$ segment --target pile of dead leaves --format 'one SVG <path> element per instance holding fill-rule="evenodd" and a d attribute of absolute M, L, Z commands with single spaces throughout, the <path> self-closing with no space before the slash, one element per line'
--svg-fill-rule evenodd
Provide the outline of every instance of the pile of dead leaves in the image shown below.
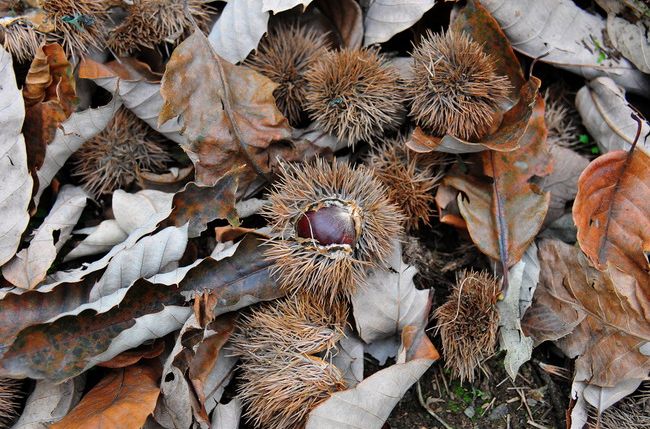
<path fill-rule="evenodd" d="M 472 381 L 475 369 L 498 348 L 505 351 L 505 368 L 513 380 L 536 346 L 550 340 L 574 363 L 568 426 L 577 429 L 599 421 L 602 412 L 638 389 L 650 370 L 650 126 L 643 116 L 650 88 L 648 5 L 640 1 L 599 0 L 587 10 L 569 0 L 400 1 L 396 0 L 183 0 L 4 0 L 0 10 L 0 428 L 234 428 L 239 427 L 382 428 L 393 407 L 436 360 L 442 358 L 455 376 Z M 363 368 L 369 355 L 383 368 L 372 374 Z M 450 300 L 432 306 L 433 290 Z M 431 339 L 442 343 L 441 357 Z"/>

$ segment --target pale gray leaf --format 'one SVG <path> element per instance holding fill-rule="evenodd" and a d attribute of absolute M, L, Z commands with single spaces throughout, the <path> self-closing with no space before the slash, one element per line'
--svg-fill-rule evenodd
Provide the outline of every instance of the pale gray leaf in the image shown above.
<path fill-rule="evenodd" d="M 600 149 L 604 153 L 617 150 L 629 150 L 637 132 L 638 124 L 631 116 L 634 111 L 625 98 L 625 91 L 611 79 L 604 77 L 595 79 L 579 90 L 576 96 L 576 106 L 584 125 L 596 141 Z M 650 131 L 650 125 L 644 120 L 637 148 L 650 156 L 650 139 L 644 140 Z"/>
<path fill-rule="evenodd" d="M 104 130 L 122 103 L 117 96 L 106 105 L 95 109 L 90 109 L 80 112 L 75 112 L 59 126 L 53 140 L 47 147 L 44 161 L 42 166 L 37 172 L 39 187 L 34 199 L 37 206 L 43 192 L 49 185 L 54 177 L 63 166 L 71 155 L 79 149 L 81 145 Z"/>
<path fill-rule="evenodd" d="M 424 14 L 434 6 L 436 0 L 375 0 L 371 1 L 364 20 L 365 31 L 364 40 L 364 46 L 368 46 L 376 43 L 381 43 L 387 41 L 396 34 L 409 28 L 419 21 Z"/>
<path fill-rule="evenodd" d="M 0 45 L 0 266 L 13 257 L 20 243 L 21 237 L 29 221 L 28 205 L 31 199 L 33 180 L 27 165 L 27 155 L 24 137 L 21 132 L 25 115 L 25 109 L 22 94 L 18 89 L 14 73 L 11 55 Z"/>
<path fill-rule="evenodd" d="M 45 279 L 47 272 L 56 258 L 58 252 L 70 237 L 73 229 L 86 205 L 88 195 L 82 188 L 69 185 L 65 185 L 58 194 L 56 202 L 41 225 L 36 231 L 28 247 L 22 250 L 2 268 L 3 277 L 15 286 L 24 289 L 32 289 Z M 55 242 L 55 234 L 59 235 Z"/>
<path fill-rule="evenodd" d="M 580 8 L 571 0 L 483 0 L 482 3 L 499 23 L 508 37 L 514 49 L 532 58 L 537 58 L 541 61 L 578 74 L 588 79 L 592 79 L 601 76 L 608 76 L 630 91 L 646 96 L 650 90 L 650 77 L 640 71 L 626 59 L 608 55 L 603 60 L 602 55 L 607 44 L 603 37 L 606 32 L 606 23 L 605 19 Z"/>
<path fill-rule="evenodd" d="M 211 422 L 212 423 L 212 427 L 220 429 L 238 429 L 241 418 L 242 410 L 242 404 L 239 398 L 235 397 L 227 404 L 219 404 L 214 411 Z"/>
<path fill-rule="evenodd" d="M 209 34 L 208 38 L 216 53 L 224 59 L 234 64 L 243 61 L 251 51 L 257 48 L 259 42 L 267 30 L 270 13 L 266 11 L 259 0 L 229 0 L 222 13 Z"/>
<path fill-rule="evenodd" d="M 543 191 L 551 193 L 551 197 L 548 211 L 544 222 L 545 226 L 550 224 L 564 215 L 566 203 L 575 199 L 577 192 L 577 185 L 580 175 L 589 163 L 589 159 L 577 153 L 570 149 L 556 145 L 551 145 L 550 151 L 553 161 L 553 171 L 548 175 L 543 178 L 542 187 Z"/>
<path fill-rule="evenodd" d="M 607 19 L 607 30 L 609 38 L 615 48 L 624 56 L 634 64 L 637 68 L 645 73 L 650 73 L 650 41 L 648 37 L 648 30 L 643 21 L 639 21 L 634 24 L 622 18 L 610 14 Z"/>
<path fill-rule="evenodd" d="M 275 15 L 276 13 L 291 9 L 301 4 L 303 12 L 312 1 L 313 0 L 262 0 L 262 11 L 267 12 L 273 12 Z"/>
<path fill-rule="evenodd" d="M 530 359 L 533 347 L 533 339 L 524 335 L 521 328 L 521 319 L 526 310 L 530 307 L 533 295 L 538 283 L 540 272 L 540 266 L 537 254 L 537 247 L 533 241 L 519 262 L 509 270 L 509 286 L 503 299 L 497 303 L 499 318 L 499 330 L 500 348 L 507 351 L 504 361 L 505 369 L 513 380 L 516 378 L 519 368 Z"/>
<path fill-rule="evenodd" d="M 74 234 L 87 234 L 87 236 L 73 249 L 68 253 L 64 259 L 65 263 L 73 259 L 103 253 L 108 251 L 114 246 L 122 242 L 128 237 L 128 233 L 121 228 L 115 219 L 109 219 L 101 222 L 98 226 L 75 231 Z"/>
<path fill-rule="evenodd" d="M 364 348 L 364 344 L 351 330 L 347 330 L 344 338 L 340 340 L 337 346 L 337 353 L 331 361 L 342 373 L 348 387 L 354 387 L 363 380 L 364 360 L 363 362 Z"/>
<path fill-rule="evenodd" d="M 30 395 L 18 421 L 13 425 L 11 429 L 48 429 L 51 423 L 61 420 L 79 401 L 82 395 L 85 384 L 85 375 L 81 375 L 61 383 L 56 383 L 46 380 L 37 380 L 35 389 Z"/>
<path fill-rule="evenodd" d="M 399 334 L 406 325 L 420 326 L 425 323 L 429 294 L 429 290 L 417 290 L 413 281 L 413 276 L 417 273 L 417 269 L 404 263 L 401 258 L 401 246 L 395 242 L 393 255 L 390 262 L 392 269 L 377 269 L 370 273 L 366 284 L 359 287 L 352 298 L 353 312 L 357 328 L 361 339 L 367 343 Z"/>

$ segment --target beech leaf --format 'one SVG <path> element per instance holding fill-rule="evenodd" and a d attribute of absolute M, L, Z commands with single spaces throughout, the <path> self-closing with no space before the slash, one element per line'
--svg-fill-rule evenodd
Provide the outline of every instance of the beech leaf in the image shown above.
<path fill-rule="evenodd" d="M 86 205 L 88 194 L 81 188 L 66 184 L 61 190 L 54 205 L 41 225 L 36 231 L 28 247 L 18 252 L 14 258 L 2 267 L 2 273 L 5 279 L 14 285 L 23 289 L 32 289 L 45 279 L 48 270 L 56 258 L 58 252 L 70 237 L 73 229 Z"/>
<path fill-rule="evenodd" d="M 37 206 L 43 192 L 49 185 L 54 177 L 63 166 L 71 155 L 81 147 L 81 145 L 104 130 L 122 103 L 118 98 L 114 97 L 107 105 L 93 109 L 88 109 L 81 112 L 72 113 L 68 119 L 61 123 L 52 142 L 48 145 L 42 167 L 37 171 L 38 187 L 34 200 Z"/>
<path fill-rule="evenodd" d="M 183 122 L 182 134 L 188 139 L 187 151 L 195 165 L 197 184 L 211 186 L 232 167 L 247 164 L 247 172 L 239 179 L 244 189 L 259 176 L 269 174 L 271 158 L 275 158 L 269 149 L 272 141 L 290 138 L 291 131 L 287 121 L 277 109 L 273 93 L 277 85 L 262 75 L 244 66 L 233 66 L 214 52 L 204 35 L 199 31 L 191 35 L 175 49 L 167 66 L 162 82 L 161 93 L 165 101 L 159 119 L 161 124 L 176 116 L 181 115 Z"/>
<path fill-rule="evenodd" d="M 424 16 L 423 15 L 434 6 L 437 0 L 371 0 L 367 11 L 364 18 L 365 35 L 364 36 L 364 46 L 385 42 L 392 38 L 394 35 L 411 27 Z"/>
<path fill-rule="evenodd" d="M 483 5 L 491 12 L 496 20 L 500 23 L 511 42 L 514 49 L 525 55 L 578 74 L 589 80 L 601 76 L 609 76 L 630 91 L 646 96 L 650 90 L 650 78 L 625 59 L 610 55 L 606 52 L 607 42 L 603 39 L 606 32 L 606 20 L 580 8 L 571 0 L 548 0 L 544 1 L 530 0 L 482 0 Z"/>
<path fill-rule="evenodd" d="M 257 0 L 229 0 L 210 33 L 208 39 L 214 50 L 222 59 L 233 64 L 243 61 L 252 50 L 256 49 L 263 35 L 267 32 L 268 22 L 270 15 L 267 4 Z"/>
<path fill-rule="evenodd" d="M 577 236 L 580 247 L 595 267 L 602 270 L 611 265 L 636 278 L 639 283 L 639 293 L 647 298 L 650 298 L 650 279 L 647 255 L 650 250 L 650 187 L 650 157 L 642 151 L 635 150 L 631 153 L 623 151 L 610 152 L 592 161 L 580 176 L 577 195 L 573 207 L 573 217 L 578 230 Z"/>
<path fill-rule="evenodd" d="M 149 414 L 153 412 L 159 394 L 158 381 L 160 374 L 160 370 L 148 365 L 137 365 L 111 371 L 94 387 L 86 394 L 78 405 L 65 417 L 57 423 L 51 425 L 51 429 L 86 429 L 91 427 L 107 429 L 139 428 L 143 426 Z"/>
<path fill-rule="evenodd" d="M 636 111 L 626 102 L 624 90 L 608 77 L 600 77 L 589 82 L 579 90 L 576 96 L 576 106 L 585 127 L 591 136 L 593 136 L 601 151 L 606 152 L 617 150 L 629 150 L 634 140 L 639 124 L 630 116 Z M 641 137 L 637 144 L 637 148 L 650 156 L 650 140 L 645 138 L 650 132 L 650 124 L 646 121 L 642 121 Z"/>
<path fill-rule="evenodd" d="M 315 408 L 310 414 L 305 429 L 381 429 L 393 408 L 407 391 L 440 356 L 422 329 L 411 326 L 407 326 L 402 333 L 402 344 L 396 364 L 375 373 L 364 380 L 351 389 L 334 393 L 331 397 Z"/>
<path fill-rule="evenodd" d="M 28 208 L 32 192 L 33 181 L 28 169 L 26 147 L 24 138 L 21 132 L 25 115 L 24 103 L 20 92 L 17 87 L 11 57 L 0 45 L 0 113 L 0 178 L 0 266 L 13 257 L 20 243 L 22 234 L 29 222 Z"/>

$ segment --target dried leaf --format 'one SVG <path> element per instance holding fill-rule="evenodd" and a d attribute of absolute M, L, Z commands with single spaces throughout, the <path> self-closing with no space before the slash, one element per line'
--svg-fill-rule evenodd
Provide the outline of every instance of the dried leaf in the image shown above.
<path fill-rule="evenodd" d="M 56 258 L 58 252 L 70 237 L 74 227 L 86 205 L 88 194 L 81 188 L 66 184 L 61 190 L 54 205 L 41 225 L 36 231 L 28 247 L 22 250 L 10 261 L 2 267 L 2 273 L 5 279 L 15 286 L 25 289 L 32 289 L 45 279 L 47 272 Z"/>
<path fill-rule="evenodd" d="M 213 414 L 211 423 L 214 428 L 225 429 L 238 429 L 241 417 L 242 409 L 241 401 L 236 397 L 227 404 L 226 405 L 220 404 L 217 406 Z"/>
<path fill-rule="evenodd" d="M 351 331 L 346 331 L 345 336 L 341 339 L 337 345 L 337 351 L 335 356 L 333 357 L 332 362 L 341 372 L 346 383 L 349 388 L 354 387 L 363 380 L 364 366 L 364 343 Z"/>
<path fill-rule="evenodd" d="M 595 140 L 602 152 L 607 152 L 617 150 L 629 150 L 634 140 L 638 126 L 638 124 L 631 116 L 636 110 L 626 102 L 624 90 L 608 77 L 601 77 L 593 80 L 579 90 L 576 96 L 576 106 L 585 127 Z M 650 124 L 644 120 L 642 124 L 641 137 L 636 147 L 650 156 L 650 140 L 645 138 L 650 132 Z"/>
<path fill-rule="evenodd" d="M 626 380 L 643 380 L 650 369 L 650 356 L 644 355 L 640 348 L 650 340 L 650 325 L 647 318 L 648 298 L 634 291 L 638 285 L 632 277 L 611 266 L 604 272 L 593 269 L 579 249 L 556 240 L 542 240 L 539 245 L 539 257 L 541 268 L 540 281 L 531 306 L 522 320 L 523 331 L 535 340 L 536 344 L 548 340 L 557 341 L 557 345 L 571 358 L 576 358 L 574 382 L 582 382 L 599 387 L 612 387 Z"/>
<path fill-rule="evenodd" d="M 147 233 L 148 226 L 155 226 L 170 215 L 172 207 L 173 194 L 152 190 L 142 190 L 132 195 L 122 190 L 115 190 L 112 196 L 112 209 L 115 219 L 104 220 L 96 227 L 75 231 L 76 234 L 88 234 L 88 236 L 66 255 L 65 261 L 80 257 L 102 253 L 112 249 L 116 245 L 123 242 L 129 237 L 133 238 L 133 233 L 139 230 L 141 234 L 138 238 Z"/>
<path fill-rule="evenodd" d="M 267 12 L 273 12 L 275 15 L 276 13 L 291 9 L 301 4 L 303 12 L 312 1 L 313 0 L 262 0 L 262 11 Z"/>
<path fill-rule="evenodd" d="M 529 247 L 521 260 L 509 270 L 509 286 L 503 299 L 497 303 L 499 315 L 499 331 L 500 349 L 507 352 L 504 361 L 504 366 L 510 377 L 514 381 L 521 366 L 531 358 L 533 347 L 533 339 L 526 336 L 522 331 L 520 321 L 526 311 L 530 306 L 539 279 L 540 267 L 537 255 L 537 247 L 534 242 Z"/>
<path fill-rule="evenodd" d="M 31 197 L 33 181 L 28 169 L 26 148 L 24 138 L 21 132 L 25 111 L 23 100 L 15 79 L 11 56 L 0 45 L 0 110 L 2 114 L 0 118 L 0 151 L 2 155 L 0 159 L 0 266 L 12 258 L 19 245 L 21 236 L 29 221 L 28 207 Z"/>
<path fill-rule="evenodd" d="M 542 190 L 551 194 L 548 212 L 544 221 L 544 225 L 547 226 L 563 216 L 566 210 L 566 204 L 574 199 L 577 193 L 577 188 L 579 176 L 589 163 L 588 159 L 570 149 L 556 145 L 551 145 L 550 151 L 553 161 L 553 170 L 549 175 L 545 176 L 542 185 Z"/>
<path fill-rule="evenodd" d="M 118 97 L 128 109 L 152 128 L 169 139 L 182 145 L 187 141 L 180 134 L 181 125 L 173 120 L 161 125 L 158 124 L 158 116 L 163 105 L 163 101 L 160 91 L 161 83 L 148 81 L 146 76 L 139 71 L 146 65 L 134 59 L 127 58 L 102 64 L 86 59 L 82 60 L 79 67 L 79 78 L 91 79 L 97 84 Z"/>
<path fill-rule="evenodd" d="M 268 22 L 270 14 L 265 3 L 260 4 L 260 0 L 229 0 L 222 13 L 209 34 L 208 39 L 214 50 L 219 57 L 233 64 L 243 61 L 252 50 L 256 49 L 263 35 L 267 32 Z"/>
<path fill-rule="evenodd" d="M 646 255 L 650 252 L 650 189 L 647 185 L 650 181 L 650 157 L 644 152 L 636 150 L 630 154 L 624 151 L 609 152 L 593 161 L 580 176 L 577 195 L 573 207 L 573 217 L 578 230 L 578 243 L 595 267 L 602 270 L 612 266 L 636 278 L 639 283 L 639 289 L 636 293 L 648 300 L 650 293 L 649 263 Z M 650 304 L 644 309 L 650 316 Z"/>
<path fill-rule="evenodd" d="M 36 387 L 29 397 L 19 419 L 11 429 L 49 429 L 50 424 L 61 420 L 80 400 L 85 384 L 85 374 L 59 384 L 46 380 L 40 380 L 36 382 Z"/>
<path fill-rule="evenodd" d="M 139 362 L 143 359 L 149 359 L 157 357 L 161 355 L 165 349 L 165 344 L 163 340 L 158 340 L 150 344 L 144 344 L 134 349 L 123 352 L 108 361 L 99 364 L 97 365 L 106 368 L 113 368 L 113 369 L 131 366 Z"/>
<path fill-rule="evenodd" d="M 415 267 L 407 265 L 402 261 L 401 246 L 397 243 L 390 261 L 390 269 L 377 269 L 370 274 L 364 287 L 359 287 L 352 298 L 353 312 L 357 329 L 362 340 L 369 343 L 382 339 L 399 335 L 405 326 L 420 326 L 425 323 L 429 308 L 429 290 L 416 290 L 413 278 L 418 271 Z"/>
<path fill-rule="evenodd" d="M 101 380 L 63 420 L 52 425 L 51 429 L 86 429 L 91 428 L 114 429 L 140 429 L 144 424 L 149 414 L 153 412 L 159 392 L 158 381 L 160 374 L 160 370 L 148 365 L 137 365 L 111 372 Z"/>
<path fill-rule="evenodd" d="M 247 164 L 248 170 L 239 180 L 244 189 L 259 175 L 267 174 L 270 169 L 270 163 L 273 157 L 271 141 L 290 138 L 290 128 L 287 121 L 277 109 L 273 95 L 276 85 L 267 78 L 243 66 L 233 66 L 214 53 L 203 33 L 195 32 L 176 48 L 167 66 L 160 91 L 165 101 L 158 122 L 163 123 L 178 115 L 182 115 L 183 123 L 182 134 L 188 138 L 187 151 L 195 164 L 197 184 L 212 185 L 232 167 Z"/>
<path fill-rule="evenodd" d="M 180 226 L 189 222 L 189 238 L 197 237 L 207 228 L 207 224 L 216 219 L 227 219 L 232 226 L 239 226 L 238 214 L 235 208 L 235 196 L 237 189 L 239 175 L 243 172 L 245 167 L 239 167 L 231 170 L 223 176 L 212 187 L 200 186 L 193 182 L 189 183 L 179 192 L 175 194 L 172 203 L 173 209 L 165 224 Z"/>
<path fill-rule="evenodd" d="M 320 0 L 317 4 L 318 9 L 331 21 L 337 32 L 341 41 L 341 46 L 350 49 L 356 49 L 361 47 L 362 42 L 364 35 L 363 14 L 361 8 L 357 2 L 353 0 Z"/>
<path fill-rule="evenodd" d="M 574 2 L 567 0 L 551 0 L 540 2 L 536 0 L 482 0 L 483 4 L 503 27 L 514 49 L 528 56 L 591 79 L 600 76 L 609 76 L 630 91 L 643 95 L 650 91 L 650 78 L 638 70 L 628 61 L 609 54 L 606 50 L 607 44 L 603 35 L 607 33 L 605 20 L 578 7 Z"/>
<path fill-rule="evenodd" d="M 446 176 L 442 183 L 462 191 L 457 201 L 461 213 L 466 222 L 471 238 L 481 251 L 496 260 L 500 260 L 505 266 L 510 267 L 519 261 L 541 227 L 549 205 L 550 195 L 541 191 L 538 186 L 530 182 L 531 178 L 546 176 L 552 171 L 551 159 L 545 142 L 546 136 L 546 128 L 544 122 L 544 101 L 538 96 L 534 112 L 519 149 L 507 153 L 491 151 L 482 153 L 483 167 L 485 174 L 493 179 L 491 185 L 469 174 Z"/>
<path fill-rule="evenodd" d="M 650 73 L 650 43 L 647 26 L 641 20 L 634 24 L 622 18 L 609 14 L 607 20 L 607 33 L 612 44 L 623 56 L 629 60 L 641 71 L 645 73 Z"/>
<path fill-rule="evenodd" d="M 105 128 L 121 105 L 121 101 L 115 97 L 107 105 L 94 109 L 88 109 L 81 112 L 76 112 L 63 122 L 57 130 L 53 141 L 48 145 L 42 167 L 37 171 L 38 183 L 38 190 L 34 198 L 35 205 L 37 205 L 43 192 L 49 185 L 56 174 L 74 152 L 85 142 L 99 133 Z"/>
<path fill-rule="evenodd" d="M 191 308 L 187 307 L 187 302 L 205 291 L 209 291 L 215 305 L 212 311 L 215 316 L 238 309 L 259 301 L 278 298 L 283 294 L 268 273 L 269 262 L 263 258 L 261 246 L 262 240 L 249 235 L 239 245 L 233 256 L 217 261 L 207 258 L 186 270 L 178 286 L 174 282 L 179 276 L 174 272 L 153 277 L 151 281 L 140 279 L 128 288 L 119 305 L 99 314 L 94 311 L 83 311 L 75 316 L 61 317 L 52 322 L 33 325 L 21 331 L 14 342 L 4 341 L 0 346 L 0 375 L 21 378 L 63 380 L 74 376 L 99 363 L 107 361 L 122 352 L 137 346 L 148 340 L 161 337 L 180 328 L 191 314 Z M 3 305 L 11 296 L 0 301 Z"/>
<path fill-rule="evenodd" d="M 364 22 L 365 31 L 364 40 L 364 47 L 377 43 L 386 42 L 396 34 L 409 28 L 419 21 L 426 12 L 434 6 L 436 0 L 371 0 L 366 12 Z"/>
<path fill-rule="evenodd" d="M 331 397 L 314 409 L 310 414 L 305 429 L 381 429 L 393 408 L 411 386 L 420 378 L 433 362 L 439 358 L 439 354 L 422 330 L 409 325 L 402 333 L 402 346 L 396 364 L 377 372 L 364 380 L 354 388 L 334 393 Z"/>

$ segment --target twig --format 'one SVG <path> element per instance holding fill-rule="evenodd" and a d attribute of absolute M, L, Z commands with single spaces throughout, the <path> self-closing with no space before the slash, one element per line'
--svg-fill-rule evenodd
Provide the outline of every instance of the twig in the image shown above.
<path fill-rule="evenodd" d="M 455 429 L 449 425 L 428 406 L 424 400 L 421 388 L 420 382 L 418 379 L 417 384 L 417 392 L 418 398 L 420 405 L 446 429 Z"/>

